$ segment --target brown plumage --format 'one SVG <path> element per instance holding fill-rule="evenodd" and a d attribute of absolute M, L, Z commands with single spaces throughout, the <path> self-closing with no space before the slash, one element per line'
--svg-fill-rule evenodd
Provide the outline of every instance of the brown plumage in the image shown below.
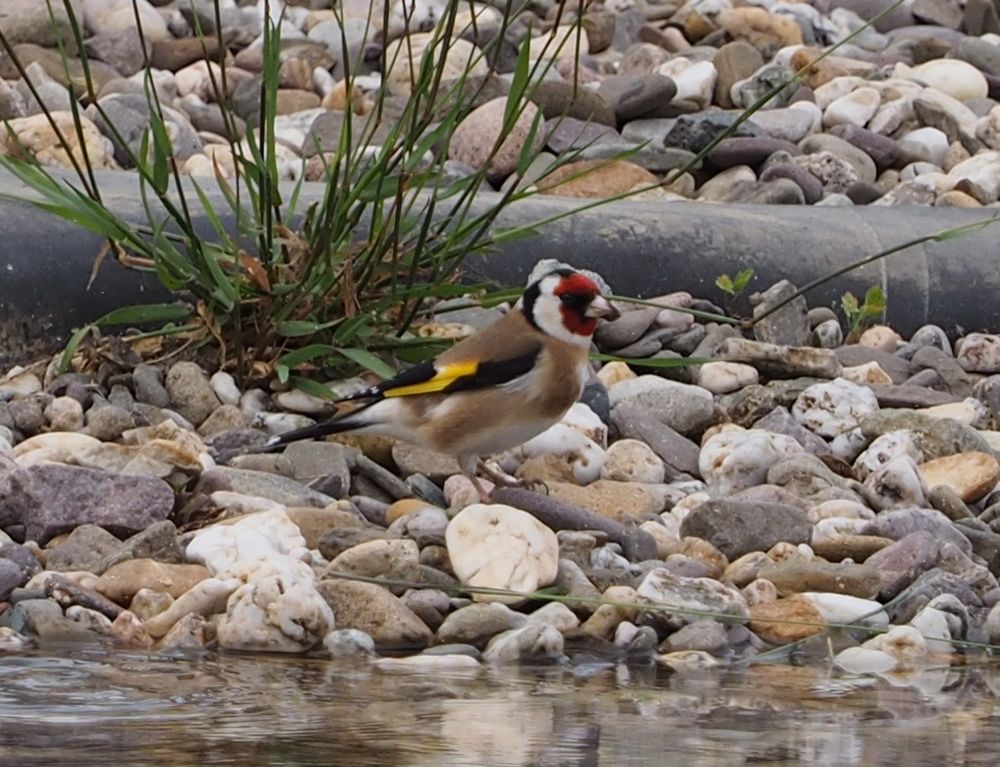
<path fill-rule="evenodd" d="M 457 458 L 462 468 L 484 492 L 474 474 L 483 457 L 522 444 L 558 421 L 580 396 L 589 371 L 588 350 L 597 319 L 618 314 L 591 279 L 569 269 L 550 272 L 529 287 L 514 309 L 488 327 L 459 343 L 435 359 L 410 368 L 395 377 L 345 399 L 365 401 L 360 408 L 320 424 L 284 434 L 271 441 L 274 445 L 341 432 L 393 436 Z"/>

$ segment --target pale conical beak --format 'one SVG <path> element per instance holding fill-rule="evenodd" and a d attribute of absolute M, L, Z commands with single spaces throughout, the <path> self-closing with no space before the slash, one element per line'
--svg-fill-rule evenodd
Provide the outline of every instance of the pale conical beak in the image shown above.
<path fill-rule="evenodd" d="M 587 318 L 603 318 L 609 321 L 617 319 L 620 315 L 620 312 L 604 297 L 598 294 L 590 303 L 584 314 Z"/>

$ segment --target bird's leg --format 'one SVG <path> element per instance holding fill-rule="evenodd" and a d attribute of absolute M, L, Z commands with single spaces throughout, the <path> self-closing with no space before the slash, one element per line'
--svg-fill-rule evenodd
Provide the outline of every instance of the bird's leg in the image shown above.
<path fill-rule="evenodd" d="M 481 503 L 489 503 L 491 493 L 477 476 L 477 469 L 481 463 L 480 459 L 476 456 L 463 456 L 459 458 L 459 464 L 463 474 L 470 480 L 480 496 Z"/>
<path fill-rule="evenodd" d="M 548 488 L 542 480 L 530 480 L 518 479 L 500 471 L 494 469 L 483 460 L 479 460 L 478 467 L 480 472 L 488 478 L 498 487 L 509 487 L 520 488 L 548 494 Z"/>

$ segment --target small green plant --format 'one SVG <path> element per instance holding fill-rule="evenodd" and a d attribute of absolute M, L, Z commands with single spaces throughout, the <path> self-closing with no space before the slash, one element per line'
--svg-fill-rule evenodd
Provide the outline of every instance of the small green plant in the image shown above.
<path fill-rule="evenodd" d="M 848 338 L 855 338 L 866 328 L 870 326 L 883 317 L 886 309 L 886 296 L 881 286 L 872 286 L 865 293 L 864 302 L 859 304 L 857 297 L 852 292 L 845 292 L 841 299 L 841 306 L 847 321 L 848 329 Z"/>
<path fill-rule="evenodd" d="M 727 310 L 731 315 L 736 301 L 742 294 L 749 284 L 755 274 L 753 268 L 743 268 L 733 278 L 728 274 L 722 274 L 717 277 L 715 283 L 718 288 L 725 294 L 724 301 Z"/>
<path fill-rule="evenodd" d="M 755 271 L 751 268 L 745 268 L 737 273 L 734 278 L 727 274 L 719 275 L 716 279 L 715 283 L 717 287 L 730 297 L 734 299 L 741 295 L 751 280 Z"/>

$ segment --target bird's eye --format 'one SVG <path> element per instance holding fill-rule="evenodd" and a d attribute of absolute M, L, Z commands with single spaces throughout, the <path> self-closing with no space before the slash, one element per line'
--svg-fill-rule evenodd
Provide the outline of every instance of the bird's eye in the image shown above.
<path fill-rule="evenodd" d="M 591 297 L 585 295 L 573 293 L 564 293 L 559 296 L 560 301 L 565 305 L 575 308 L 584 308 L 589 304 Z"/>

